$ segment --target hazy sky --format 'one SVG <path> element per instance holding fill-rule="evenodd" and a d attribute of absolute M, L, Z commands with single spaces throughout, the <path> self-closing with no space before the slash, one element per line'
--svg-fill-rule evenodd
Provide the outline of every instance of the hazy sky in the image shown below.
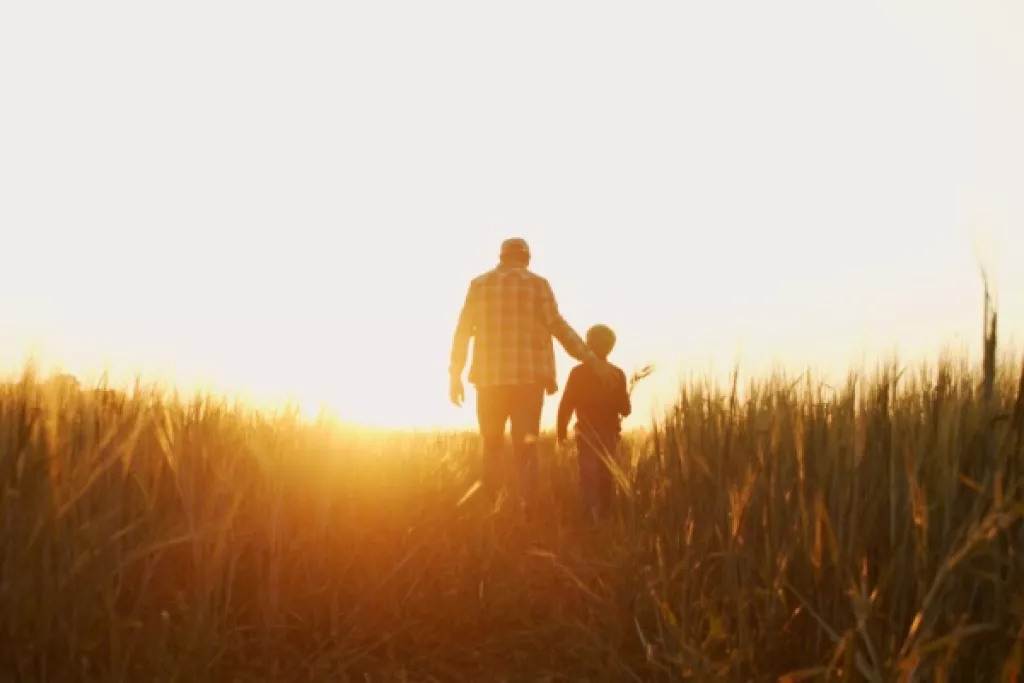
<path fill-rule="evenodd" d="M 599 320 L 619 331 L 615 359 L 626 369 L 654 360 L 660 370 L 636 395 L 641 418 L 682 372 L 726 371 L 736 357 L 753 370 L 771 361 L 838 371 L 897 346 L 913 357 L 958 342 L 976 350 L 981 329 L 979 254 L 998 278 L 1003 330 L 1019 337 L 1024 325 L 1024 196 L 1024 3 L 623 2 L 175 2 L 2 3 L 0 15 L 0 356 L 6 371 L 18 370 L 30 351 L 87 379 L 106 366 L 117 379 L 133 374 L 273 398 L 291 392 L 313 405 L 323 399 L 347 418 L 385 424 L 473 424 L 472 402 L 460 411 L 447 404 L 446 370 L 452 331 L 470 278 L 494 265 L 501 239 L 520 235 L 531 242 L 535 270 L 549 278 L 566 318 L 581 332 Z M 572 362 L 558 350 L 562 378 Z"/>

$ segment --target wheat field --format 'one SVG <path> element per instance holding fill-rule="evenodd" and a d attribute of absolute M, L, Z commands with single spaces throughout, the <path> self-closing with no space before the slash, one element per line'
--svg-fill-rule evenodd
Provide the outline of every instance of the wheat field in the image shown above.
<path fill-rule="evenodd" d="M 595 526 L 581 514 L 573 456 L 543 437 L 539 514 L 525 519 L 516 506 L 475 487 L 480 447 L 473 434 L 362 434 L 232 407 L 210 396 L 186 400 L 140 389 L 129 397 L 52 388 L 30 373 L 0 390 L 0 678 L 4 681 L 798 681 L 1018 681 L 1024 653 L 1024 498 L 1020 495 L 1024 415 L 1019 359 L 995 363 L 992 349 L 979 368 L 956 358 L 914 369 L 885 368 L 837 387 L 780 375 L 737 388 L 696 381 L 681 387 L 676 406 L 625 441 L 614 468 L 618 486 L 614 518 Z"/>

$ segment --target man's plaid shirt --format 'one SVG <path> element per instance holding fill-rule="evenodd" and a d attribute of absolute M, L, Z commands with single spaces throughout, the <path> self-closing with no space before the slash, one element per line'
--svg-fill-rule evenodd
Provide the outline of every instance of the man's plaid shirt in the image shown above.
<path fill-rule="evenodd" d="M 552 337 L 557 338 L 569 355 L 582 362 L 592 354 L 579 336 L 560 315 L 549 281 L 525 268 L 500 265 L 472 280 L 459 319 L 452 348 L 450 370 L 451 374 L 460 376 L 466 362 L 470 338 L 474 338 L 474 351 L 468 379 L 475 386 L 516 385 L 534 383 L 542 384 L 552 392 L 557 388 Z"/>

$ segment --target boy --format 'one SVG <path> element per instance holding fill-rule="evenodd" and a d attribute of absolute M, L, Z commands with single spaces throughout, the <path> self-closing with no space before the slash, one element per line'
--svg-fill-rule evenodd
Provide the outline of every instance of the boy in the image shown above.
<path fill-rule="evenodd" d="M 595 519 L 607 511 L 614 489 L 614 484 L 611 473 L 601 456 L 613 457 L 617 449 L 621 432 L 621 419 L 631 414 L 631 403 L 625 374 L 620 368 L 613 366 L 616 376 L 615 383 L 604 388 L 589 365 L 579 364 L 571 370 L 557 412 L 557 438 L 561 444 L 566 441 L 568 423 L 574 412 L 577 416 L 575 427 L 580 473 L 580 481 L 583 498 Z M 598 358 L 605 361 L 615 345 L 616 336 L 608 326 L 598 324 L 592 327 L 586 332 L 586 343 Z"/>

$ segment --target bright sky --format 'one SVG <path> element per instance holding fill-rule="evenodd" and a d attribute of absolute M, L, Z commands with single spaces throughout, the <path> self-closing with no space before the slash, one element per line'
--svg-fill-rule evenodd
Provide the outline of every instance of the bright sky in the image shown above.
<path fill-rule="evenodd" d="M 144 378 L 274 399 L 290 393 L 313 406 L 324 400 L 344 418 L 386 426 L 473 425 L 472 401 L 460 411 L 447 403 L 446 371 L 451 336 L 469 279 L 494 265 L 502 238 L 522 235 L 532 244 L 535 270 L 550 279 L 565 317 L 581 332 L 599 320 L 616 328 L 621 340 L 612 358 L 627 370 L 653 360 L 660 368 L 636 393 L 641 421 L 681 372 L 726 372 L 737 357 L 752 371 L 772 362 L 837 371 L 894 348 L 931 357 L 945 343 L 978 348 L 981 329 L 979 254 L 998 279 L 1003 331 L 1019 339 L 1024 322 L 1024 194 L 1024 4 L 1006 2 L 575 2 L 175 2 L 2 3 L 0 15 L 0 361 L 5 371 L 18 371 L 29 353 L 89 380 L 106 367 L 116 382 L 142 371 Z M 558 350 L 562 378 L 572 361 Z"/>

